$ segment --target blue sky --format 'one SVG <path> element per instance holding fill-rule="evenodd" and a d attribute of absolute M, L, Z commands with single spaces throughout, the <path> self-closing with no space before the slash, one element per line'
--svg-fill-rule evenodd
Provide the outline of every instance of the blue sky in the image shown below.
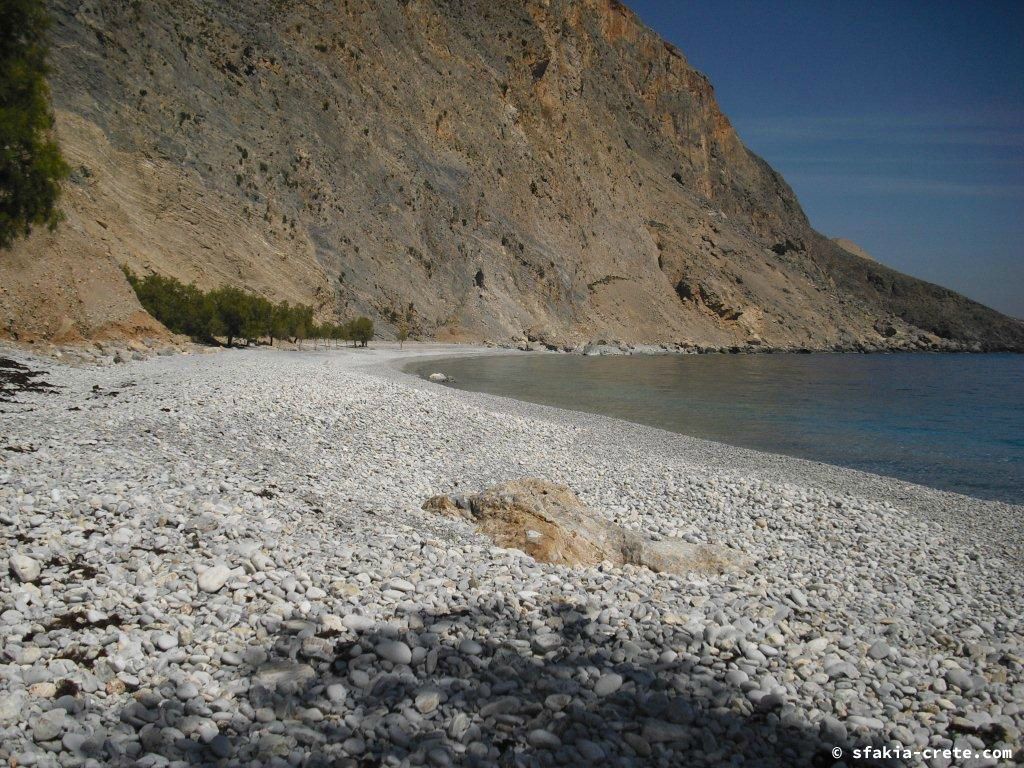
<path fill-rule="evenodd" d="M 931 3 L 927 2 L 801 2 L 773 3 L 720 0 L 712 3 L 626 0 L 646 23 L 680 48 L 695 67 L 709 75 L 720 103 L 746 145 L 769 161 L 792 185 L 816 229 L 828 235 L 851 238 L 881 261 L 897 269 L 950 287 L 1009 314 L 1024 318 L 1024 2 Z"/>

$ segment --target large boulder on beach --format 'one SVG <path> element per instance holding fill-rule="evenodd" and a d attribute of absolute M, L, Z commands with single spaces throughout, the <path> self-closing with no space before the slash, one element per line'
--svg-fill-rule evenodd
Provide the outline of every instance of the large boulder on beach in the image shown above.
<path fill-rule="evenodd" d="M 655 571 L 681 574 L 696 570 L 720 572 L 736 565 L 738 561 L 736 554 L 725 548 L 695 544 L 672 538 L 653 539 L 640 533 L 625 529 L 585 505 L 573 491 L 565 486 L 538 479 L 527 478 L 496 485 L 466 499 L 442 495 L 432 497 L 423 504 L 424 510 L 469 521 L 499 546 L 521 550 L 540 562 L 573 566 L 592 566 L 605 562 L 643 566 Z"/>

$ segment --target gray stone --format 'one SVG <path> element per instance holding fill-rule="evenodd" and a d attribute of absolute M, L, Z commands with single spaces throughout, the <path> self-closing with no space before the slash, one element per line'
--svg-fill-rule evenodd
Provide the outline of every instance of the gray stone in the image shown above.
<path fill-rule="evenodd" d="M 821 735 L 827 744 L 836 745 L 845 743 L 847 738 L 847 729 L 840 721 L 830 715 L 826 715 L 822 720 L 819 727 Z"/>
<path fill-rule="evenodd" d="M 945 675 L 945 680 L 948 684 L 957 688 L 964 692 L 968 692 L 974 690 L 974 683 L 970 675 L 960 668 L 950 668 Z"/>
<path fill-rule="evenodd" d="M 416 695 L 414 703 L 418 711 L 423 714 L 428 714 L 436 710 L 440 702 L 440 693 L 436 690 L 429 690 L 420 692 Z"/>
<path fill-rule="evenodd" d="M 411 663 L 412 659 L 412 652 L 410 648 L 406 643 L 399 641 L 386 640 L 377 644 L 375 648 L 376 654 L 382 658 L 395 664 L 407 665 Z"/>
<path fill-rule="evenodd" d="M 315 670 L 309 665 L 285 661 L 265 664 L 257 669 L 254 676 L 255 681 L 268 688 L 274 689 L 288 683 L 299 685 L 304 685 L 315 677 Z"/>
<path fill-rule="evenodd" d="M 891 650 L 887 644 L 883 640 L 879 639 L 872 643 L 867 652 L 867 655 L 874 660 L 881 660 L 886 658 L 890 655 Z"/>
<path fill-rule="evenodd" d="M 591 761 L 598 761 L 606 758 L 606 754 L 603 748 L 598 744 L 588 739 L 580 739 L 574 745 L 584 759 Z"/>
<path fill-rule="evenodd" d="M 544 704 L 546 708 L 556 712 L 563 710 L 571 703 L 572 697 L 567 694 L 550 694 L 545 699 Z"/>
<path fill-rule="evenodd" d="M 334 684 L 328 685 L 325 692 L 329 700 L 336 703 L 344 702 L 347 698 L 348 692 L 344 685 L 335 682 Z"/>
<path fill-rule="evenodd" d="M 223 734 L 219 734 L 210 740 L 207 746 L 212 754 L 218 758 L 228 758 L 233 752 L 231 743 L 227 736 Z"/>
<path fill-rule="evenodd" d="M 623 683 L 623 679 L 621 675 L 614 673 L 610 673 L 601 676 L 595 683 L 593 690 L 596 695 L 602 697 L 607 696 L 619 690 Z"/>
<path fill-rule="evenodd" d="M 562 642 L 562 638 L 558 635 L 551 633 L 534 636 L 531 641 L 531 645 L 534 651 L 539 654 L 545 654 L 561 646 Z"/>
<path fill-rule="evenodd" d="M 198 577 L 198 585 L 200 590 L 209 593 L 217 593 L 226 583 L 231 574 L 231 569 L 226 565 L 222 563 L 217 563 L 203 570 Z"/>
<path fill-rule="evenodd" d="M 687 740 L 691 730 L 680 724 L 672 723 L 656 720 L 650 720 L 645 723 L 642 733 L 643 738 L 649 742 L 658 743 L 681 741 Z"/>
<path fill-rule="evenodd" d="M 177 635 L 163 633 L 156 636 L 154 644 L 157 648 L 163 651 L 167 651 L 177 647 L 179 643 Z"/>
<path fill-rule="evenodd" d="M 532 746 L 539 749 L 557 749 L 562 743 L 560 738 L 555 734 L 545 729 L 533 729 L 527 735 L 527 742 Z"/>
<path fill-rule="evenodd" d="M 739 686 L 749 681 L 747 673 L 740 670 L 731 670 L 726 673 L 725 678 L 727 682 L 734 686 Z"/>
<path fill-rule="evenodd" d="M 39 578 L 41 574 L 41 566 L 39 562 L 28 556 L 20 553 L 16 553 L 9 556 L 9 570 L 20 582 L 33 582 Z"/>
<path fill-rule="evenodd" d="M 481 707 L 479 713 L 481 717 L 486 718 L 492 717 L 498 715 L 517 712 L 522 708 L 522 703 L 517 697 L 511 696 L 505 696 L 491 701 Z"/>
<path fill-rule="evenodd" d="M 17 721 L 23 713 L 25 696 L 21 693 L 16 693 L 8 691 L 5 695 L 0 695 L 0 725 L 5 725 Z"/>
<path fill-rule="evenodd" d="M 176 697 L 183 701 L 187 701 L 199 697 L 199 690 L 197 686 L 190 682 L 185 682 L 180 684 L 179 684 L 176 690 Z"/>
<path fill-rule="evenodd" d="M 31 722 L 31 729 L 33 738 L 37 742 L 47 742 L 58 738 L 64 730 L 66 713 L 63 709 L 53 709 L 34 718 Z"/>
<path fill-rule="evenodd" d="M 349 614 L 343 617 L 342 622 L 347 628 L 355 632 L 364 632 L 372 630 L 376 626 L 376 622 L 371 618 L 357 614 Z"/>

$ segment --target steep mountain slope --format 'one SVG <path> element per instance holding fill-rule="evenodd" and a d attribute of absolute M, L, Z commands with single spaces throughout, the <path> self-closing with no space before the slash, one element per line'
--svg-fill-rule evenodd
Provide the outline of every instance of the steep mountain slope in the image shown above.
<path fill-rule="evenodd" d="M 851 255 L 811 229 L 792 191 L 775 171 L 745 148 L 718 107 L 708 80 L 616 0 L 344 0 L 333 2 L 274 0 L 54 0 L 53 88 L 61 141 L 77 170 L 68 194 L 69 225 L 44 245 L 38 237 L 22 246 L 38 258 L 90 258 L 116 276 L 111 262 L 169 274 L 207 286 L 232 282 L 275 298 L 314 302 L 323 315 L 367 312 L 385 326 L 407 315 L 423 333 L 444 338 L 535 338 L 562 345 L 600 338 L 632 341 L 821 348 L 961 344 L 1024 349 L 1024 325 L 952 293 Z M 32 323 L 19 313 L 17 297 L 0 295 L 0 317 L 13 332 Z M 68 316 L 85 334 L 94 331 L 80 307 Z M 94 300 L 84 289 L 77 298 L 85 308 Z M 110 311 L 108 321 L 123 320 L 124 308 Z M 33 330 L 50 334 L 44 319 Z"/>

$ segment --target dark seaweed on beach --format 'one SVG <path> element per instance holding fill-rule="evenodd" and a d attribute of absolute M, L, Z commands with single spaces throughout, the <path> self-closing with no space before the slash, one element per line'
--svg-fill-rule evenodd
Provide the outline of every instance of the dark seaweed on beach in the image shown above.
<path fill-rule="evenodd" d="M 63 679 L 57 684 L 54 696 L 57 698 L 64 696 L 77 696 L 81 690 L 79 685 L 70 679 Z"/>
<path fill-rule="evenodd" d="M 51 393 L 57 390 L 55 386 L 39 378 L 44 373 L 37 371 L 32 371 L 26 366 L 13 360 L 0 357 L 0 402 L 17 403 L 18 401 L 13 396 L 22 392 L 37 393 Z"/>
<path fill-rule="evenodd" d="M 86 612 L 82 610 L 76 610 L 64 614 L 44 625 L 44 630 L 48 632 L 60 629 L 71 629 L 80 630 L 86 628 L 104 629 L 121 626 L 121 619 L 115 614 L 94 621 L 90 620 Z"/>

